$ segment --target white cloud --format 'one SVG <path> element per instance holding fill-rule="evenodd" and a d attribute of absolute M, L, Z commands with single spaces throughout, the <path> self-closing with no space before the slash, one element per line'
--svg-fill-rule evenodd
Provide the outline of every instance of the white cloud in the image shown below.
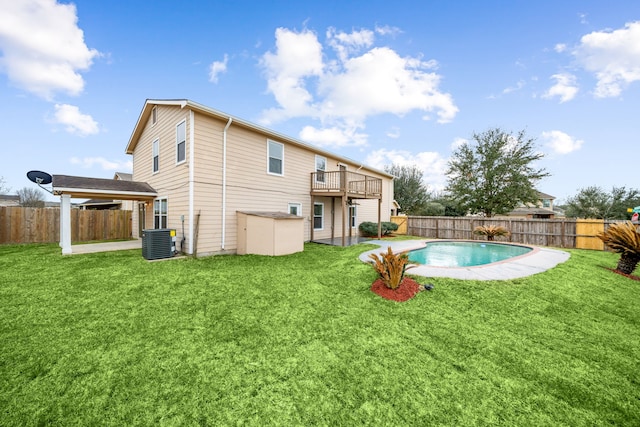
<path fill-rule="evenodd" d="M 313 98 L 306 88 L 305 78 L 321 76 L 324 66 L 322 55 L 322 47 L 313 32 L 307 30 L 297 33 L 284 28 L 277 28 L 276 33 L 276 53 L 268 52 L 263 55 L 261 63 L 267 73 L 268 89 L 274 96 L 281 108 L 269 110 L 263 113 L 263 120 L 266 124 L 294 117 L 313 115 L 313 110 L 310 104 Z"/>
<path fill-rule="evenodd" d="M 14 84 L 46 99 L 51 99 L 55 92 L 62 92 L 72 95 L 79 95 L 84 87 L 84 79 L 78 72 L 88 70 L 94 58 L 100 55 L 97 50 L 88 48 L 85 43 L 83 31 L 77 26 L 76 6 L 72 4 L 60 4 L 53 0 L 29 0 L 11 1 L 0 1 L 0 49 L 3 54 L 0 58 L 0 68 Z"/>
<path fill-rule="evenodd" d="M 375 31 L 376 33 L 384 36 L 387 35 L 395 36 L 402 33 L 402 31 L 397 27 L 393 27 L 386 25 L 382 26 L 377 26 L 375 27 Z"/>
<path fill-rule="evenodd" d="M 541 139 L 546 141 L 545 145 L 549 147 L 555 154 L 567 154 L 580 149 L 585 141 L 579 140 L 561 131 L 555 130 L 551 131 L 546 131 L 541 133 Z"/>
<path fill-rule="evenodd" d="M 522 89 L 525 85 L 526 84 L 524 80 L 521 80 L 517 82 L 515 86 L 511 86 L 504 89 L 502 93 L 505 94 L 506 94 L 518 91 Z"/>
<path fill-rule="evenodd" d="M 566 51 L 567 47 L 567 45 L 562 43 L 559 43 L 554 46 L 554 50 L 559 53 Z"/>
<path fill-rule="evenodd" d="M 573 53 L 581 65 L 587 70 L 594 73 L 598 80 L 594 93 L 599 98 L 619 96 L 623 90 L 631 83 L 640 80 L 640 20 L 626 24 L 624 28 L 612 31 L 598 31 L 582 36 L 580 44 Z"/>
<path fill-rule="evenodd" d="M 447 179 L 445 174 L 447 167 L 447 160 L 441 157 L 440 153 L 434 152 L 422 152 L 415 154 L 407 151 L 399 150 L 378 149 L 370 153 L 365 160 L 366 164 L 382 170 L 384 166 L 394 164 L 404 166 L 417 166 L 423 173 L 423 182 L 433 191 L 441 191 L 445 188 Z"/>
<path fill-rule="evenodd" d="M 370 47 L 374 41 L 374 32 L 366 29 L 349 33 L 340 32 L 333 28 L 329 28 L 326 35 L 329 44 L 337 53 L 341 61 L 347 60 L 349 55 L 359 51 L 363 48 Z"/>
<path fill-rule="evenodd" d="M 228 56 L 229 55 L 225 54 L 223 60 L 224 61 L 215 61 L 210 64 L 209 71 L 209 81 L 213 83 L 218 83 L 218 76 L 222 73 L 227 72 Z"/>
<path fill-rule="evenodd" d="M 400 129 L 397 127 L 392 127 L 388 132 L 387 130 L 386 136 L 392 139 L 397 139 L 400 137 L 401 133 Z"/>
<path fill-rule="evenodd" d="M 99 133 L 99 128 L 98 124 L 90 115 L 82 114 L 77 106 L 65 104 L 55 104 L 54 121 L 52 122 L 64 125 L 67 132 L 80 136 L 86 136 Z"/>
<path fill-rule="evenodd" d="M 102 157 L 85 157 L 83 158 L 73 157 L 69 159 L 71 164 L 78 165 L 86 169 L 92 168 L 96 165 L 100 167 L 102 170 L 123 171 L 132 171 L 132 161 L 110 161 Z"/>
<path fill-rule="evenodd" d="M 361 146 L 366 145 L 367 134 L 358 133 L 357 128 L 339 127 L 327 127 L 319 129 L 312 126 L 305 126 L 301 131 L 299 135 L 300 139 L 323 147 L 330 146 L 334 147 L 355 146 Z"/>
<path fill-rule="evenodd" d="M 469 142 L 467 139 L 458 137 L 454 139 L 450 146 L 451 150 L 454 151 L 461 147 L 462 146 L 469 143 Z"/>
<path fill-rule="evenodd" d="M 450 122 L 458 111 L 450 94 L 441 92 L 439 88 L 441 76 L 433 71 L 438 64 L 434 61 L 425 61 L 418 57 L 402 57 L 391 48 L 374 46 L 376 34 L 393 31 L 385 27 L 372 31 L 365 29 L 346 33 L 330 28 L 327 32 L 327 44 L 335 53 L 335 58 L 330 58 L 318 40 L 316 34 L 308 30 L 297 32 L 282 28 L 276 29 L 276 51 L 264 53 L 261 63 L 268 78 L 268 90 L 274 95 L 279 107 L 264 111 L 261 121 L 265 124 L 297 117 L 310 117 L 320 121 L 322 127 L 330 131 L 325 133 L 315 128 L 306 129 L 305 133 L 321 140 L 320 136 L 338 132 L 340 137 L 349 136 L 357 138 L 346 143 L 350 145 L 361 145 L 363 134 L 354 130 L 365 128 L 366 120 L 373 115 L 390 113 L 400 116 L 416 110 L 424 112 L 424 120 L 431 119 L 434 114 L 440 123 Z M 347 145 L 340 138 L 333 145 Z"/>
<path fill-rule="evenodd" d="M 551 99 L 557 96 L 560 98 L 560 102 L 563 103 L 572 100 L 577 94 L 579 89 L 576 83 L 576 78 L 574 75 L 567 73 L 561 73 L 550 76 L 557 82 L 542 95 L 543 98 Z"/>

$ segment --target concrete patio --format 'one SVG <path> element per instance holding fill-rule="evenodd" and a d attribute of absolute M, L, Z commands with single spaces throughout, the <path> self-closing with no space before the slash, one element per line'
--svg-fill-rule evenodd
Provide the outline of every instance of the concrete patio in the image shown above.
<path fill-rule="evenodd" d="M 72 251 L 70 255 L 94 253 L 123 250 L 142 249 L 142 239 L 135 239 L 137 240 L 132 240 L 113 242 L 78 244 L 71 245 L 71 249 Z"/>

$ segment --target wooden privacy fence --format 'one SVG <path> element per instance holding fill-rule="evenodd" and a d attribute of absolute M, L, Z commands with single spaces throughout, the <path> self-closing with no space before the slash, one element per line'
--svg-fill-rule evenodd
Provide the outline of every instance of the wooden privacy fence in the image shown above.
<path fill-rule="evenodd" d="M 595 236 L 610 225 L 622 221 L 612 220 L 591 220 L 567 218 L 563 219 L 521 219 L 466 217 L 427 217 L 407 216 L 407 235 L 419 236 L 427 238 L 481 240 L 486 239 L 482 236 L 476 236 L 471 232 L 475 227 L 485 225 L 502 226 L 510 230 L 510 235 L 506 237 L 497 237 L 495 241 L 503 241 L 541 246 L 603 250 L 605 245 Z"/>
<path fill-rule="evenodd" d="M 46 243 L 59 242 L 60 218 L 60 209 L 53 208 L 0 207 L 0 244 L 15 243 Z M 131 211 L 121 210 L 87 210 L 71 209 L 71 242 L 81 242 L 99 240 L 127 239 L 131 237 Z"/>

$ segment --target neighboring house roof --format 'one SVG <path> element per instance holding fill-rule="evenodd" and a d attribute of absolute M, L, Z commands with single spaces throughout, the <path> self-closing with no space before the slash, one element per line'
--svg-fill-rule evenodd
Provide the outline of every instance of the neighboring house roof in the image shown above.
<path fill-rule="evenodd" d="M 16 195 L 0 195 L 0 206 L 16 206 L 20 204 L 20 196 Z"/>
<path fill-rule="evenodd" d="M 521 207 L 514 210 L 508 213 L 507 215 L 512 216 L 518 216 L 535 214 L 538 215 L 555 215 L 555 212 L 549 209 L 540 208 L 534 207 Z"/>
<path fill-rule="evenodd" d="M 157 192 L 148 184 L 143 182 L 82 177 L 63 175 L 53 175 L 53 191 L 55 195 L 64 194 L 69 194 L 74 197 L 93 198 L 112 198 L 116 197 L 123 200 L 137 200 L 152 199 L 157 196 Z"/>
<path fill-rule="evenodd" d="M 114 175 L 114 179 L 117 179 L 125 181 L 131 181 L 133 180 L 133 176 L 132 173 L 116 172 Z"/>
<path fill-rule="evenodd" d="M 537 191 L 539 199 L 555 199 L 555 197 L 539 191 Z"/>
<path fill-rule="evenodd" d="M 231 126 L 240 126 L 265 135 L 270 138 L 296 145 L 321 155 L 334 158 L 340 161 L 347 163 L 356 164 L 367 170 L 377 173 L 390 178 L 394 178 L 394 176 L 383 171 L 371 167 L 354 160 L 345 157 L 339 156 L 334 153 L 323 150 L 313 145 L 255 124 L 228 114 L 189 100 L 184 99 L 168 100 L 159 100 L 147 99 L 138 119 L 126 148 L 126 154 L 133 154 L 140 137 L 155 105 L 162 105 L 179 106 L 182 108 L 189 108 L 194 111 L 228 122 L 231 120 Z"/>

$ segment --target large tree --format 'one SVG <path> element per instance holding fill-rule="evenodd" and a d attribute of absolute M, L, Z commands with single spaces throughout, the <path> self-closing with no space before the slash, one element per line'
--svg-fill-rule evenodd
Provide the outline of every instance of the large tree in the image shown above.
<path fill-rule="evenodd" d="M 27 207 L 44 207 L 44 195 L 40 190 L 33 188 L 25 187 L 17 191 L 17 194 L 20 198 L 20 206 Z"/>
<path fill-rule="evenodd" d="M 448 180 L 446 191 L 469 213 L 474 214 L 480 213 L 488 217 L 508 213 L 521 203 L 535 203 L 539 199 L 535 186 L 539 180 L 549 175 L 544 169 L 536 169 L 533 164 L 542 158 L 543 154 L 536 151 L 533 139 L 527 137 L 523 130 L 515 134 L 508 133 L 498 128 L 493 128 L 484 132 L 473 134 L 474 143 L 463 144 L 454 153 L 449 161 L 447 170 Z"/>
<path fill-rule="evenodd" d="M 428 189 L 423 182 L 423 171 L 417 166 L 410 166 L 393 164 L 385 166 L 385 171 L 390 174 L 395 176 L 394 183 L 394 196 L 399 205 L 402 212 L 411 215 L 421 215 L 429 199 L 429 194 Z"/>
<path fill-rule="evenodd" d="M 620 187 L 613 187 L 610 193 L 597 186 L 591 186 L 580 189 L 576 195 L 568 198 L 565 207 L 565 213 L 567 217 L 582 218 L 611 219 L 630 219 L 631 215 L 627 211 L 628 208 L 632 208 L 640 205 L 640 191 L 637 189 L 628 189 L 624 186 Z"/>

